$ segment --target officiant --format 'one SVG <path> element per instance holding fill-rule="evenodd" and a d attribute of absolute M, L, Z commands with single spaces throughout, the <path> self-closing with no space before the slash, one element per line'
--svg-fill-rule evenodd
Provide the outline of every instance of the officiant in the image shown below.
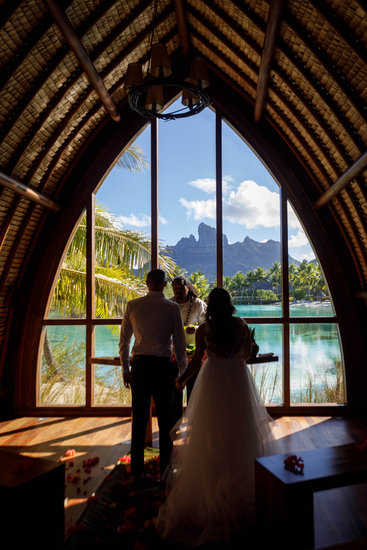
<path fill-rule="evenodd" d="M 174 295 L 171 300 L 177 303 L 180 309 L 186 337 L 187 346 L 195 344 L 195 334 L 197 327 L 205 321 L 207 306 L 205 302 L 198 297 L 198 292 L 192 283 L 185 276 L 178 276 L 172 280 L 172 287 Z M 182 393 L 175 389 L 175 419 L 178 420 L 182 415 Z M 196 379 L 196 374 L 188 382 L 186 387 L 187 395 L 187 404 Z"/>

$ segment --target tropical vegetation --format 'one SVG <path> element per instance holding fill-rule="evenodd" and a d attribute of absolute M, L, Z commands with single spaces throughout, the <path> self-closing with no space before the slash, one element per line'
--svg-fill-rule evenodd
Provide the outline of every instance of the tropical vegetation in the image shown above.
<path fill-rule="evenodd" d="M 266 302 L 271 303 L 281 300 L 281 266 L 280 262 L 276 262 L 268 269 L 259 267 L 246 273 L 239 271 L 232 277 L 225 276 L 223 280 L 223 287 L 228 290 L 236 303 L 249 303 Z M 292 264 L 289 267 L 289 291 L 290 301 L 302 300 L 313 301 L 327 298 L 328 293 L 324 277 L 321 268 L 318 263 L 303 260 L 299 266 Z M 198 290 L 201 298 L 205 299 L 213 286 L 201 271 L 196 271 L 188 277 Z"/>

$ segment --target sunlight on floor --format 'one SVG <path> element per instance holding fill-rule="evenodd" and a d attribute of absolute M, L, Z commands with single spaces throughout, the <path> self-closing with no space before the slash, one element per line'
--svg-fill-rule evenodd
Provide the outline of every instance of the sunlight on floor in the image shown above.
<path fill-rule="evenodd" d="M 312 422 L 311 424 L 307 417 L 282 417 L 274 419 L 273 432 L 276 439 L 280 439 L 284 436 L 286 428 L 287 435 L 292 434 L 299 432 L 316 425 L 328 421 L 333 417 L 316 417 L 314 416 L 309 418 Z"/>

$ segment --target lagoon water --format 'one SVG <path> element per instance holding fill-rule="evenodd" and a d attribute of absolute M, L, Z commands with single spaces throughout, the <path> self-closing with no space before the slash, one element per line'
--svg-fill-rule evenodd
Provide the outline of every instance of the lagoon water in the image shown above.
<path fill-rule="evenodd" d="M 318 323 L 317 317 L 333 317 L 334 313 L 330 303 L 321 303 L 314 304 L 297 304 L 290 306 L 290 317 L 306 317 L 313 322 L 290 324 L 290 380 L 291 402 L 296 402 L 304 400 L 307 389 L 311 387 L 315 390 L 319 390 L 326 385 L 335 386 L 337 367 L 341 363 L 342 355 L 337 324 L 332 322 L 328 323 Z M 254 324 L 255 330 L 255 338 L 260 348 L 259 353 L 267 353 L 272 352 L 279 357 L 279 362 L 262 366 L 262 373 L 257 365 L 252 369 L 258 388 L 261 380 L 263 387 L 261 392 L 267 402 L 277 403 L 281 401 L 283 342 L 282 344 L 282 324 Z M 275 317 L 281 315 L 281 307 L 275 305 L 261 306 L 236 306 L 238 314 L 246 318 L 251 326 L 251 317 Z M 277 377 L 276 387 L 273 391 L 275 377 Z M 266 381 L 262 379 L 266 372 Z"/>
<path fill-rule="evenodd" d="M 301 395 L 309 385 L 312 379 L 315 388 L 320 388 L 326 381 L 331 384 L 336 380 L 336 366 L 341 360 L 341 352 L 337 325 L 333 323 L 318 323 L 317 317 L 332 317 L 334 313 L 330 304 L 319 303 L 315 305 L 307 304 L 297 304 L 291 306 L 290 315 L 296 317 L 308 317 L 313 319 L 312 323 L 295 323 L 290 325 L 290 358 L 291 398 L 293 402 L 299 401 Z M 255 338 L 260 348 L 259 353 L 273 353 L 279 357 L 279 362 L 257 365 L 253 366 L 252 371 L 257 385 L 266 403 L 281 403 L 282 371 L 282 324 L 257 324 L 251 325 L 250 317 L 275 317 L 281 315 L 281 309 L 279 305 L 256 306 L 252 305 L 236 305 L 237 314 L 248 319 L 249 325 L 255 327 Z M 119 350 L 119 326 L 113 333 L 108 325 L 102 325 L 95 328 L 95 357 L 112 356 L 118 356 Z M 85 346 L 85 326 L 47 326 L 51 346 L 55 344 L 67 336 L 67 343 Z"/>

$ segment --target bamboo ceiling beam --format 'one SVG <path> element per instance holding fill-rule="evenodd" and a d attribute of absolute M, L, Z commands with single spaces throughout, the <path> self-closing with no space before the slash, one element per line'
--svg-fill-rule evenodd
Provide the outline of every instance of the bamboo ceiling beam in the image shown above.
<path fill-rule="evenodd" d="M 266 99 L 268 91 L 268 84 L 272 62 L 274 55 L 276 42 L 279 31 L 284 0 L 271 0 L 268 15 L 263 48 L 260 65 L 257 87 L 254 116 L 255 122 L 259 122 L 262 117 L 265 107 Z"/>
<path fill-rule="evenodd" d="M 12 220 L 19 205 L 21 198 L 19 194 L 13 202 L 11 207 L 6 216 L 3 224 L 0 230 L 0 253 L 6 238 L 11 225 Z"/>
<path fill-rule="evenodd" d="M 190 42 L 189 37 L 185 15 L 184 10 L 183 4 L 183 0 L 174 0 L 174 4 L 177 23 L 180 42 L 182 51 L 185 57 L 188 58 L 190 51 Z"/>
<path fill-rule="evenodd" d="M 92 86 L 93 86 L 111 117 L 115 122 L 119 122 L 121 118 L 114 103 L 103 82 L 81 41 L 70 21 L 66 15 L 61 9 L 56 0 L 45 0 L 49 10 L 56 23 L 70 47 L 73 51 L 87 76 Z"/>
<path fill-rule="evenodd" d="M 365 152 L 336 182 L 326 191 L 323 193 L 315 203 L 315 208 L 319 208 L 323 206 L 338 194 L 342 189 L 346 187 L 349 182 L 353 179 L 367 167 L 367 152 Z"/>
<path fill-rule="evenodd" d="M 0 184 L 6 187 L 19 194 L 23 195 L 28 199 L 47 208 L 55 211 L 59 211 L 59 205 L 49 198 L 31 187 L 19 182 L 13 178 L 4 173 L 0 171 Z"/>

